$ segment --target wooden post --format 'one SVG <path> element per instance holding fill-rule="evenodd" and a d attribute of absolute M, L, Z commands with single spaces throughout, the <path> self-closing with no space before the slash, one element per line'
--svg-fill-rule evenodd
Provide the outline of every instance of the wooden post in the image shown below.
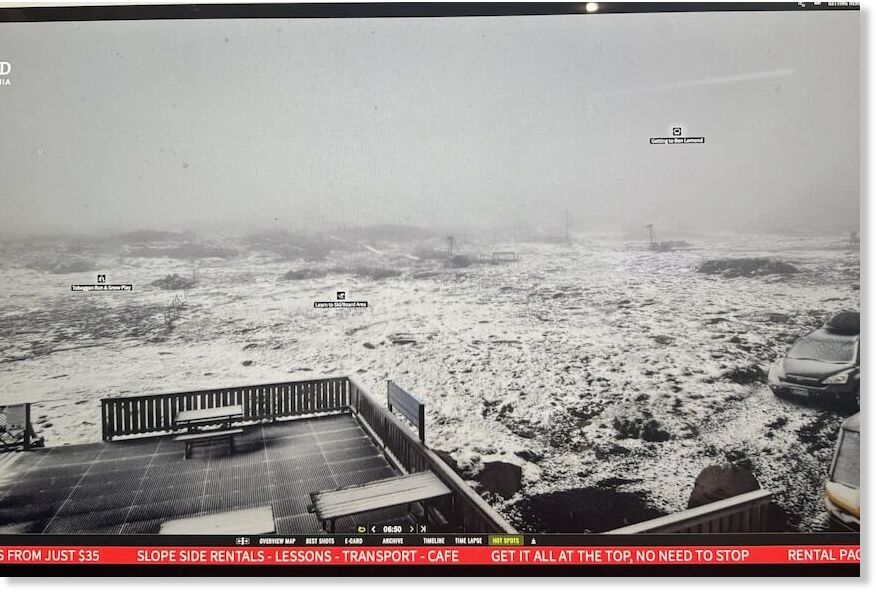
<path fill-rule="evenodd" d="M 419 420 L 418 425 L 418 435 L 421 442 L 425 445 L 425 404 L 420 404 Z"/>
<path fill-rule="evenodd" d="M 30 447 L 30 440 L 31 434 L 33 430 L 30 419 L 31 403 L 25 403 L 24 425 L 24 429 L 23 450 L 28 450 Z"/>

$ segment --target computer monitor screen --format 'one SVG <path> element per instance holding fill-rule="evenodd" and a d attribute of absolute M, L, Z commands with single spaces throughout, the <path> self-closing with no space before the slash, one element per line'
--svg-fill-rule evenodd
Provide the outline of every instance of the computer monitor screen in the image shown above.
<path fill-rule="evenodd" d="M 0 437 L 0 530 L 10 550 L 20 541 L 179 542 L 182 536 L 243 551 L 284 550 L 318 563 L 323 544 L 365 555 L 369 545 L 480 546 L 518 554 L 545 545 L 699 533 L 707 546 L 732 533 L 737 543 L 846 545 L 833 570 L 853 570 L 860 523 L 859 478 L 830 481 L 842 427 L 858 411 L 860 396 L 860 18 L 855 4 L 806 2 L 787 5 L 625 4 L 122 6 L 0 9 Z M 860 452 L 845 449 L 839 467 L 858 472 Z"/>

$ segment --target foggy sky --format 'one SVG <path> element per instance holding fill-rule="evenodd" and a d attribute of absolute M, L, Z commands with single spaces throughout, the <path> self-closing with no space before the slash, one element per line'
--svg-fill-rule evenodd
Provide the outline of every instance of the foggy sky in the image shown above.
<path fill-rule="evenodd" d="M 787 229 L 827 224 L 840 231 L 859 225 L 859 13 L 850 11 L 791 12 L 557 16 L 445 19 L 243 20 L 0 24 L 0 61 L 12 62 L 11 86 L 0 86 L 0 232 L 24 232 L 193 228 L 207 223 L 233 228 L 334 226 L 383 222 L 422 225 L 559 224 L 566 208 L 577 228 L 656 223 L 672 228 Z M 651 146 L 650 136 L 669 136 L 674 125 L 683 125 L 685 135 L 706 137 L 705 145 Z"/>

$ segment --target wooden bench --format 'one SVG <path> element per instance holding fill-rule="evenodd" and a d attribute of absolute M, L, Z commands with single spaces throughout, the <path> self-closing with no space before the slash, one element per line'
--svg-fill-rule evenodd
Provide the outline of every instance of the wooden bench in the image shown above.
<path fill-rule="evenodd" d="M 192 446 L 199 445 L 211 444 L 217 441 L 227 441 L 229 456 L 235 452 L 234 440 L 234 436 L 244 433 L 242 428 L 236 428 L 206 432 L 195 432 L 187 433 L 174 437 L 174 441 L 184 442 L 185 446 L 184 459 L 189 459 Z"/>
<path fill-rule="evenodd" d="M 312 504 L 307 508 L 311 512 L 315 512 L 324 529 L 329 532 L 334 532 L 336 519 L 350 515 L 418 502 L 425 504 L 428 500 L 447 495 L 452 492 L 431 470 L 422 472 L 375 481 L 360 485 L 348 486 L 336 489 L 310 493 Z"/>
<path fill-rule="evenodd" d="M 159 534 L 194 535 L 254 535 L 276 533 L 272 505 L 259 507 L 201 515 L 171 520 L 161 523 Z"/>

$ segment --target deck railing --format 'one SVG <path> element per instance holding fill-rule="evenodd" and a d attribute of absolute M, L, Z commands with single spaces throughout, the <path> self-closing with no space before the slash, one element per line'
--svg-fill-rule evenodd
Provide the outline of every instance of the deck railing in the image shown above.
<path fill-rule="evenodd" d="M 243 409 L 243 422 L 262 422 L 304 415 L 345 411 L 349 406 L 347 377 L 315 380 L 213 389 L 176 393 L 111 397 L 102 399 L 102 437 L 106 442 L 118 436 L 165 433 L 174 429 L 174 419 L 178 413 L 184 411 L 239 404 Z"/>
<path fill-rule="evenodd" d="M 612 534 L 664 533 L 744 533 L 768 531 L 771 496 L 769 491 L 761 489 L 665 516 L 631 525 L 608 532 Z"/>
<path fill-rule="evenodd" d="M 423 443 L 419 441 L 414 432 L 376 401 L 360 386 L 350 379 L 349 384 L 350 407 L 356 412 L 371 431 L 378 442 L 388 451 L 401 467 L 410 473 L 429 470 L 439 477 L 454 493 L 452 500 L 452 508 L 445 509 L 453 522 L 459 524 L 452 526 L 464 532 L 487 533 L 515 533 L 514 528 L 491 507 L 473 490 L 445 463 Z"/>
<path fill-rule="evenodd" d="M 514 529 L 433 452 L 421 442 L 414 433 L 352 380 L 346 377 L 153 395 L 109 397 L 101 400 L 103 440 L 108 441 L 118 436 L 124 436 L 168 433 L 174 429 L 174 419 L 180 411 L 241 404 L 243 411 L 242 422 L 268 422 L 306 415 L 353 412 L 391 460 L 407 473 L 430 470 L 450 488 L 453 494 L 444 513 L 461 531 L 487 533 L 513 533 Z"/>

